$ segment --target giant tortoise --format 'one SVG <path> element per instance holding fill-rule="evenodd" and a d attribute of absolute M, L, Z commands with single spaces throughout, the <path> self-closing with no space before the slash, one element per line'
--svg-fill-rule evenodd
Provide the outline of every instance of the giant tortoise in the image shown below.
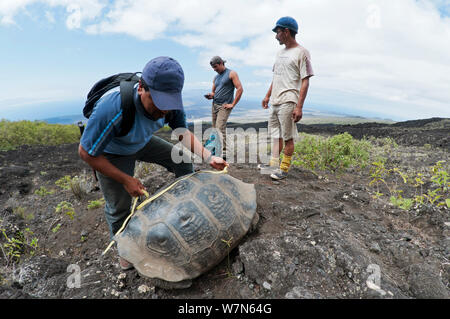
<path fill-rule="evenodd" d="M 176 282 L 193 279 L 210 269 L 221 261 L 238 243 L 257 219 L 256 206 L 256 194 L 254 185 L 245 183 L 227 174 L 218 174 L 214 172 L 205 172 L 199 171 L 176 180 L 172 188 L 164 193 L 160 192 L 160 196 L 139 208 L 131 218 L 124 231 L 114 237 L 117 243 L 119 255 L 131 262 L 141 275 L 151 278 L 156 278 L 171 282 Z"/>

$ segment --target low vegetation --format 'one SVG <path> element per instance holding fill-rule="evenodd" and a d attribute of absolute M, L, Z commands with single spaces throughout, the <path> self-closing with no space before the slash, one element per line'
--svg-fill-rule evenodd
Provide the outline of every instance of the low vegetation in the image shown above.
<path fill-rule="evenodd" d="M 79 141 L 80 134 L 79 129 L 76 125 L 49 124 L 44 122 L 36 121 L 16 121 L 0 120 L 0 151 L 12 150 L 22 145 L 56 145 L 66 143 L 74 143 Z"/>
<path fill-rule="evenodd" d="M 80 200 L 86 196 L 92 186 L 90 179 L 85 172 L 79 176 L 72 176 L 66 175 L 57 180 L 55 184 L 63 190 L 71 190 L 75 197 Z"/>
<path fill-rule="evenodd" d="M 450 181 L 448 169 L 444 167 L 445 161 L 439 161 L 434 165 L 428 168 L 428 172 L 423 173 L 419 172 L 407 173 L 401 171 L 398 167 L 390 168 L 386 168 L 384 161 L 381 161 L 372 163 L 371 172 L 371 181 L 369 185 L 375 185 L 376 189 L 373 198 L 379 198 L 384 196 L 388 196 L 390 201 L 393 205 L 406 210 L 423 205 L 433 205 L 437 207 L 445 206 L 450 208 Z M 387 194 L 383 194 L 380 190 L 380 185 L 387 190 Z M 404 195 L 404 190 L 409 190 L 410 198 Z M 424 191 L 423 185 L 430 185 L 426 191 Z M 403 185 L 403 189 L 399 188 Z"/>
<path fill-rule="evenodd" d="M 38 248 L 38 238 L 34 236 L 34 233 L 28 227 L 23 230 L 16 229 L 13 234 L 8 234 L 7 230 L 3 228 L 0 219 L 0 230 L 2 241 L 0 244 L 0 249 L 6 262 L 6 266 L 16 263 L 20 262 L 22 256 L 27 255 L 33 256 Z"/>
<path fill-rule="evenodd" d="M 296 144 L 293 159 L 293 165 L 300 166 L 313 170 L 324 170 L 339 171 L 351 167 L 358 167 L 363 168 L 367 165 L 372 145 L 369 141 L 365 140 L 360 141 L 355 139 L 348 133 L 344 133 L 327 138 L 313 135 L 303 134 L 302 139 Z"/>
<path fill-rule="evenodd" d="M 90 200 L 88 203 L 87 209 L 88 208 L 90 210 L 96 209 L 101 207 L 105 205 L 105 201 L 104 198 L 101 198 L 97 200 Z"/>
<path fill-rule="evenodd" d="M 68 216 L 72 221 L 76 215 L 74 209 L 73 204 L 67 201 L 61 201 L 55 208 L 55 212 L 60 214 L 64 214 Z"/>
<path fill-rule="evenodd" d="M 392 138 L 375 139 L 373 138 L 357 140 L 347 133 L 343 133 L 327 138 L 313 135 L 303 134 L 301 140 L 296 144 L 292 165 L 304 167 L 313 171 L 317 170 L 334 172 L 341 172 L 348 168 L 359 169 L 369 168 L 370 181 L 369 185 L 373 190 L 373 199 L 387 198 L 392 205 L 405 210 L 417 208 L 421 205 L 431 205 L 439 208 L 443 206 L 450 208 L 450 180 L 449 168 L 444 161 L 439 161 L 424 172 L 406 172 L 397 167 L 387 167 L 385 156 L 394 148 L 399 147 Z M 425 191 L 423 185 L 429 185 Z"/>
<path fill-rule="evenodd" d="M 50 195 L 54 193 L 54 190 L 47 190 L 45 186 L 41 186 L 40 188 L 35 191 L 35 195 L 36 194 L 42 197 L 43 197 L 47 195 Z"/>
<path fill-rule="evenodd" d="M 71 187 L 72 177 L 68 175 L 65 175 L 65 176 L 59 179 L 55 182 L 55 186 L 56 185 L 62 189 L 64 190 L 68 190 L 72 188 Z"/>

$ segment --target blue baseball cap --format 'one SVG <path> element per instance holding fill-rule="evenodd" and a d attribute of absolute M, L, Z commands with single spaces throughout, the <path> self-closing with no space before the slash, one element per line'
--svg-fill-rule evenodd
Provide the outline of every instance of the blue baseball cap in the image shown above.
<path fill-rule="evenodd" d="M 276 32 L 277 27 L 286 28 L 287 28 L 296 32 L 297 34 L 298 32 L 298 25 L 295 19 L 291 17 L 288 16 L 280 18 L 276 23 L 276 26 L 271 30 L 274 32 Z"/>
<path fill-rule="evenodd" d="M 175 59 L 168 57 L 162 56 L 153 59 L 146 64 L 142 73 L 142 78 L 148 86 L 153 101 L 158 109 L 166 111 L 167 110 L 183 110 L 182 94 L 182 90 L 184 83 L 184 73 L 180 64 Z"/>

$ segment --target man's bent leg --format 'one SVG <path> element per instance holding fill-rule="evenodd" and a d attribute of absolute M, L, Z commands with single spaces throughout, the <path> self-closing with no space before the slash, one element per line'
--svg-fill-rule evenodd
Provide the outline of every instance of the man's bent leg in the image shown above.
<path fill-rule="evenodd" d="M 144 148 L 137 153 L 137 159 L 146 162 L 158 164 L 164 167 L 175 174 L 177 178 L 178 177 L 195 172 L 194 171 L 193 166 L 189 156 L 186 154 L 182 154 L 183 159 L 180 163 L 176 164 L 172 158 L 172 149 L 176 146 L 171 143 L 164 140 L 154 135 Z"/>
<path fill-rule="evenodd" d="M 130 214 L 131 197 L 122 185 L 113 179 L 98 172 L 96 172 L 100 187 L 105 199 L 105 215 L 107 223 L 109 227 L 110 235 L 110 240 L 121 227 L 126 218 Z M 135 160 L 134 156 L 124 156 L 106 155 L 107 159 L 115 166 L 128 175 L 133 176 L 134 172 Z"/>

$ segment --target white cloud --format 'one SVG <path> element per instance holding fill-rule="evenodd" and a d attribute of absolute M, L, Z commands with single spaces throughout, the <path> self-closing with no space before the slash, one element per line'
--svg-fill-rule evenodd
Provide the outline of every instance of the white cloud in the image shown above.
<path fill-rule="evenodd" d="M 81 24 L 81 9 L 79 5 L 75 4 L 71 4 L 66 9 L 69 14 L 69 15 L 66 21 L 66 25 L 69 29 L 80 28 Z"/>
<path fill-rule="evenodd" d="M 114 1 L 96 0 L 1 0 L 0 5 L 0 21 L 4 24 L 12 24 L 20 9 L 35 3 L 45 3 L 51 8 L 61 6 L 67 9 L 66 24 L 69 29 L 80 28 L 91 34 L 112 33 L 127 34 L 142 40 L 170 39 L 190 48 L 199 49 L 199 64 L 208 69 L 210 56 L 221 55 L 232 65 L 241 65 L 255 67 L 254 75 L 270 82 L 271 68 L 277 50 L 281 48 L 276 41 L 271 30 L 276 20 L 282 15 L 291 15 L 299 21 L 300 32 L 296 39 L 311 52 L 313 66 L 316 76 L 312 79 L 311 90 L 322 93 L 333 104 L 333 92 L 363 96 L 383 101 L 389 105 L 400 104 L 409 105 L 409 110 L 419 112 L 425 107 L 435 115 L 450 116 L 450 92 L 447 88 L 450 78 L 450 18 L 442 14 L 450 7 L 447 0 L 340 0 L 337 4 L 336 0 L 250 0 L 246 1 L 232 0 L 225 2 L 202 0 L 118 0 Z"/>
<path fill-rule="evenodd" d="M 28 5 L 36 1 L 34 0 L 2 0 L 0 3 L 0 25 L 13 25 L 15 24 L 14 17 L 20 10 Z"/>
<path fill-rule="evenodd" d="M 1 0 L 0 5 L 0 24 L 7 25 L 14 25 L 15 23 L 14 17 L 19 14 L 28 7 L 34 4 L 42 4 L 46 5 L 50 8 L 61 7 L 65 7 L 67 12 L 66 21 L 66 25 L 69 29 L 80 28 L 83 21 L 92 20 L 99 16 L 99 15 L 108 2 L 108 0 Z M 52 22 L 52 16 L 54 20 L 51 10 L 46 9 L 44 15 L 51 24 Z"/>
<path fill-rule="evenodd" d="M 51 11 L 46 11 L 45 14 L 45 16 L 48 22 L 52 24 L 54 24 L 56 21 L 54 15 Z"/>

